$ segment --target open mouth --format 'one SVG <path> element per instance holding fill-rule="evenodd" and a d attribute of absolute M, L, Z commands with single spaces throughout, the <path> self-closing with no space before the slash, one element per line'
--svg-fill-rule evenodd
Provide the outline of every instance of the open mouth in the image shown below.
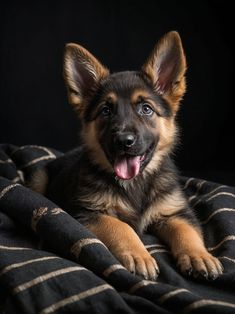
<path fill-rule="evenodd" d="M 135 155 L 135 156 L 128 154 L 124 154 L 119 156 L 115 159 L 114 166 L 114 171 L 116 175 L 119 179 L 125 180 L 129 180 L 132 179 L 137 176 L 140 172 L 141 168 L 144 164 L 144 163 L 148 158 L 148 157 L 153 150 L 154 145 L 152 144 L 143 155 Z"/>

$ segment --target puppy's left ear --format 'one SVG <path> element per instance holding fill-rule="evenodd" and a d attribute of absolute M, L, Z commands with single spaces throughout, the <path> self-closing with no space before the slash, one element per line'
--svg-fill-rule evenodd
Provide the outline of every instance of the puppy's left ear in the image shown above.
<path fill-rule="evenodd" d="M 173 31 L 166 34 L 155 46 L 153 51 L 145 64 L 143 65 L 142 70 L 148 77 L 151 81 L 156 92 L 158 93 L 168 100 L 170 105 L 172 106 L 172 110 L 175 114 L 177 112 L 179 103 L 186 90 L 185 76 L 186 66 L 186 60 L 183 49 L 180 37 L 178 33 Z"/>

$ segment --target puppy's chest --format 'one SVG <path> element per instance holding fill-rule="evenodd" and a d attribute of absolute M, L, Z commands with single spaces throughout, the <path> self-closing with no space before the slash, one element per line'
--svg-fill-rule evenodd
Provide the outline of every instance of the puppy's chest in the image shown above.
<path fill-rule="evenodd" d="M 121 186 L 120 189 L 114 189 L 107 185 L 105 189 L 96 189 L 92 188 L 83 190 L 83 192 L 79 194 L 77 199 L 79 203 L 79 205 L 89 210 L 112 216 L 118 218 L 132 226 L 137 230 L 142 231 L 147 223 L 146 217 L 153 200 L 153 193 L 146 194 L 143 189 L 127 189 Z"/>

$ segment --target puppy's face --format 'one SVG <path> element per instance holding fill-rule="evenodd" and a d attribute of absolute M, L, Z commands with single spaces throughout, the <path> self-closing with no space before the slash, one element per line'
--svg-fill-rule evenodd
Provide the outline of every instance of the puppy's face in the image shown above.
<path fill-rule="evenodd" d="M 157 148 L 161 132 L 159 119 L 164 118 L 169 118 L 172 114 L 166 101 L 155 92 L 150 85 L 147 78 L 142 74 L 138 72 L 120 72 L 122 73 L 113 74 L 107 77 L 101 84 L 95 98 L 86 107 L 84 113 L 85 129 L 87 130 L 86 135 L 89 134 L 92 123 L 95 130 L 96 138 L 93 138 L 93 142 L 97 141 L 104 153 L 107 160 L 118 178 L 125 180 L 131 179 L 136 176 L 142 171 L 152 158 L 154 152 Z"/>
<path fill-rule="evenodd" d="M 78 112 L 83 125 L 83 141 L 93 156 L 93 160 L 102 168 L 115 173 L 117 177 L 123 180 L 128 180 L 135 177 L 144 170 L 151 171 L 156 168 L 160 160 L 171 148 L 174 141 L 176 130 L 174 122 L 174 116 L 177 111 L 179 102 L 185 90 L 184 76 L 186 64 L 179 35 L 175 32 L 170 32 L 157 45 L 147 61 L 139 72 L 118 72 L 110 75 L 107 69 L 103 66 L 86 50 L 82 47 L 74 44 L 67 45 L 65 55 L 65 77 L 70 102 Z"/>

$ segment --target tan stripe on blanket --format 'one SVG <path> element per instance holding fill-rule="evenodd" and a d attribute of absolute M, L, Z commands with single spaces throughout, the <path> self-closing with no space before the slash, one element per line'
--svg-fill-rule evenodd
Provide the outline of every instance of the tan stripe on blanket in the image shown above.
<path fill-rule="evenodd" d="M 76 242 L 76 243 L 72 245 L 71 249 L 71 253 L 75 255 L 78 258 L 83 247 L 88 245 L 97 243 L 103 245 L 105 247 L 106 247 L 99 239 L 93 238 L 84 238 L 86 239 L 82 239 Z"/>
<path fill-rule="evenodd" d="M 106 269 L 103 273 L 104 276 L 106 277 L 110 275 L 112 273 L 117 270 L 123 269 L 127 269 L 126 268 L 119 264 L 115 264 L 113 265 L 112 265 Z"/>
<path fill-rule="evenodd" d="M 221 208 L 216 210 L 208 216 L 208 218 L 201 222 L 201 224 L 205 224 L 209 222 L 212 217 L 217 214 L 223 212 L 235 212 L 235 209 L 231 208 Z"/>
<path fill-rule="evenodd" d="M 158 301 L 158 302 L 162 304 L 170 298 L 180 293 L 185 292 L 189 293 L 190 291 L 186 289 L 182 289 L 184 288 L 180 289 L 177 289 L 173 291 L 171 291 L 167 293 L 166 293 L 159 298 Z"/>
<path fill-rule="evenodd" d="M 46 274 L 42 275 L 20 285 L 19 285 L 12 290 L 12 293 L 15 294 L 19 293 L 25 290 L 43 282 L 47 280 L 58 276 L 63 275 L 67 273 L 73 272 L 75 271 L 86 270 L 85 268 L 81 267 L 68 267 L 66 268 L 60 269 Z"/>
<path fill-rule="evenodd" d="M 130 294 L 137 292 L 135 291 L 143 287 L 150 285 L 157 284 L 157 282 L 155 282 L 147 280 L 143 280 L 139 282 L 133 286 L 129 289 L 129 293 L 132 293 Z"/>
<path fill-rule="evenodd" d="M 17 186 L 20 186 L 20 184 L 16 183 L 17 184 L 13 184 L 6 187 L 1 191 L 0 196 L 0 200 L 4 197 L 7 192 L 9 192 L 9 191 Z"/>
<path fill-rule="evenodd" d="M 33 263 L 38 262 L 45 261 L 53 259 L 59 259 L 59 257 L 55 256 L 48 256 L 50 257 L 45 257 L 33 259 L 26 261 L 22 262 L 9 265 L 4 268 L 0 271 L 0 277 L 3 273 L 4 274 L 13 269 L 17 268 Z"/>
<path fill-rule="evenodd" d="M 97 287 L 92 288 L 80 293 L 66 298 L 56 303 L 55 303 L 48 307 L 42 310 L 39 314 L 48 314 L 54 312 L 67 305 L 72 303 L 77 302 L 83 299 L 88 297 L 93 296 L 99 293 L 109 289 L 113 289 L 110 285 L 106 284 L 104 284 Z"/>
<path fill-rule="evenodd" d="M 228 241 L 235 240 L 235 235 L 230 235 L 226 236 L 221 242 L 219 242 L 216 246 L 207 248 L 208 251 L 213 251 L 219 248 L 224 242 Z"/>
<path fill-rule="evenodd" d="M 32 250 L 32 248 L 20 247 L 6 246 L 0 245 L 0 249 L 11 250 Z"/>
<path fill-rule="evenodd" d="M 235 308 L 235 304 L 227 302 L 213 300 L 205 299 L 203 300 L 196 301 L 185 307 L 182 313 L 186 314 L 187 313 L 191 313 L 191 311 L 196 310 L 199 308 L 210 305 L 223 306 L 233 308 Z"/>

